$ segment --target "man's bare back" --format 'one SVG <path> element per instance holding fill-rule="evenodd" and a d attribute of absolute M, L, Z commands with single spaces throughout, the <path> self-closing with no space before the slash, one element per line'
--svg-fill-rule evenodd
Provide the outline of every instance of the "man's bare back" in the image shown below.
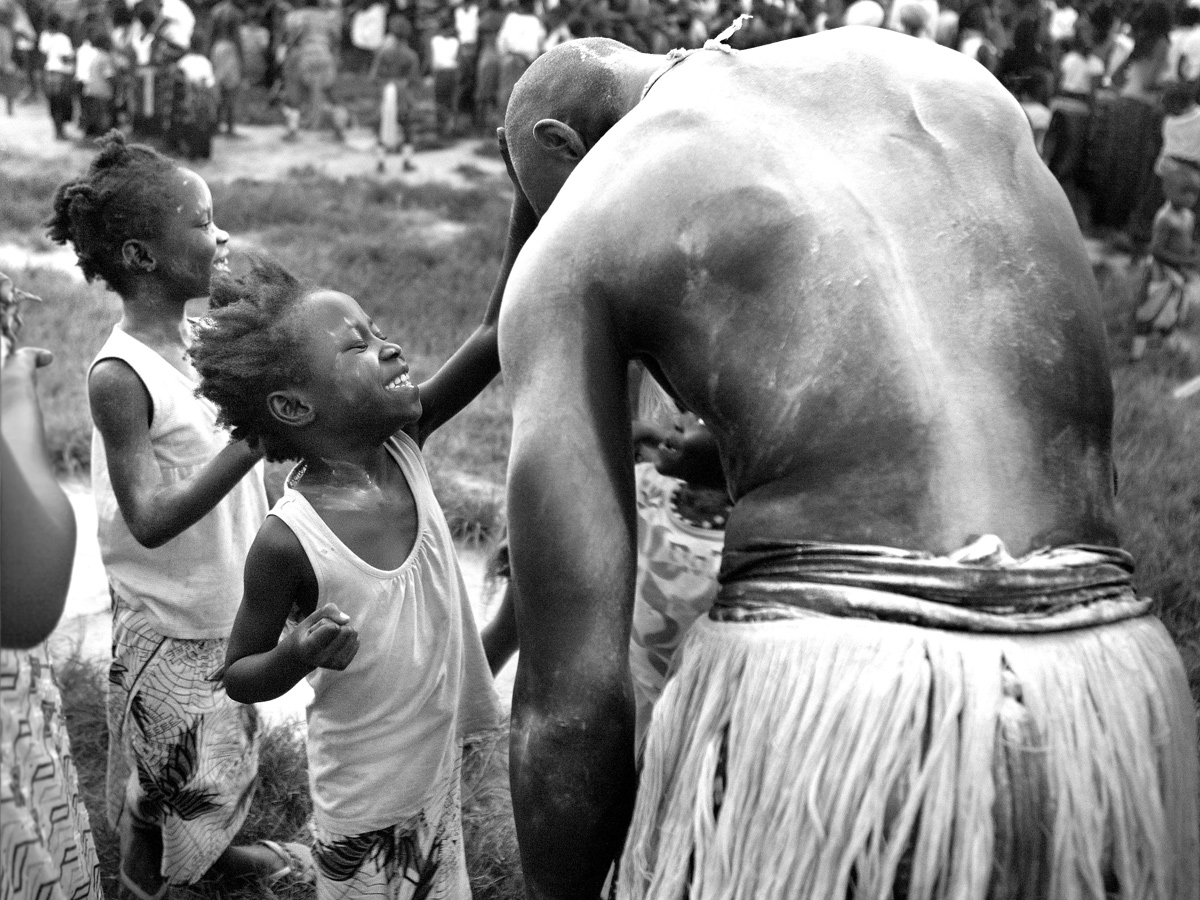
<path fill-rule="evenodd" d="M 958 54 L 876 30 L 843 29 L 815 42 L 804 38 L 733 54 L 701 50 L 669 69 L 576 169 L 540 225 L 517 270 L 510 317 L 528 303 L 544 335 L 545 293 L 603 306 L 631 355 L 646 359 L 718 436 L 736 505 L 729 527 L 728 547 L 782 537 L 881 544 L 945 553 L 981 532 L 999 534 L 1014 552 L 1071 542 L 1113 544 L 1109 443 L 1111 397 L 1094 281 L 1071 210 L 1034 150 L 1020 107 L 982 68 Z M 580 313 L 566 306 L 562 315 L 575 323 Z"/>

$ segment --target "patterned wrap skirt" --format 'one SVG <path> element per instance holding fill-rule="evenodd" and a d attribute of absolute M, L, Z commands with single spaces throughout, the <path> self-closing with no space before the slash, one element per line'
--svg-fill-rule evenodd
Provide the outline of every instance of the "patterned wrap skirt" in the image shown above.
<path fill-rule="evenodd" d="M 224 639 L 189 640 L 162 636 L 143 612 L 131 609 L 114 593 L 113 658 L 109 678 L 108 711 L 109 747 L 108 774 L 108 818 L 115 829 L 125 813 L 136 823 L 161 829 L 163 846 L 162 875 L 173 884 L 191 884 L 198 880 L 228 847 L 245 820 L 254 792 L 258 763 L 259 721 L 255 707 L 230 700 L 220 679 L 228 642 Z"/>
<path fill-rule="evenodd" d="M 60 696 L 45 644 L 29 650 L 0 650 L 0 804 L 0 899 L 33 898 L 40 900 L 82 900 L 103 897 L 99 868 L 88 814 L 79 791 Z"/>

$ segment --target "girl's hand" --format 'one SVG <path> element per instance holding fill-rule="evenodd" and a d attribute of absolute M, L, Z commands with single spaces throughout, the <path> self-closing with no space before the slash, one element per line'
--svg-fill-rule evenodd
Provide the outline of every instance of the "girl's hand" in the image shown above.
<path fill-rule="evenodd" d="M 304 663 L 312 668 L 325 668 L 340 671 L 345 669 L 355 657 L 359 643 L 357 631 L 349 624 L 349 617 L 338 609 L 335 604 L 328 603 L 318 609 L 299 624 L 292 633 L 297 654 Z"/>

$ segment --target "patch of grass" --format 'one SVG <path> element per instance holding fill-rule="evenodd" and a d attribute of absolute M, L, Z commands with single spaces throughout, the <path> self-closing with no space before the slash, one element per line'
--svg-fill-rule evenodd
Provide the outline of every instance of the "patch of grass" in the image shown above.
<path fill-rule="evenodd" d="M 506 727 L 501 733 L 473 741 L 464 748 L 462 785 L 464 844 L 474 900 L 517 900 L 524 897 L 508 785 L 508 736 Z M 115 832 L 108 825 L 105 812 L 106 766 L 108 741 L 105 704 L 106 674 L 103 664 L 74 656 L 55 663 L 81 792 L 87 806 L 101 865 L 106 896 L 119 897 L 119 848 Z M 246 822 L 234 843 L 243 845 L 260 839 L 293 840 L 311 844 L 306 830 L 311 811 L 303 733 L 295 724 L 286 723 L 265 728 L 261 740 L 257 792 Z M 264 883 L 237 886 L 203 881 L 195 886 L 174 888 L 171 895 L 182 900 L 313 900 L 315 889 L 286 881 L 274 891 Z"/>

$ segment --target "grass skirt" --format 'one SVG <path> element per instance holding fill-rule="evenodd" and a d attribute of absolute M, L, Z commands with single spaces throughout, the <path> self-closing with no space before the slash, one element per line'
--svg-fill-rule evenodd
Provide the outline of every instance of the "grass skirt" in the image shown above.
<path fill-rule="evenodd" d="M 1200 897 L 1196 719 L 1183 667 L 1170 636 L 1156 619 L 1145 616 L 1092 628 L 1033 635 L 975 634 L 812 613 L 787 621 L 740 623 L 699 620 L 688 635 L 650 728 L 634 817 L 620 865 L 619 898 L 755 900 L 877 898 L 976 900 L 1012 898 L 1180 900 Z"/>

